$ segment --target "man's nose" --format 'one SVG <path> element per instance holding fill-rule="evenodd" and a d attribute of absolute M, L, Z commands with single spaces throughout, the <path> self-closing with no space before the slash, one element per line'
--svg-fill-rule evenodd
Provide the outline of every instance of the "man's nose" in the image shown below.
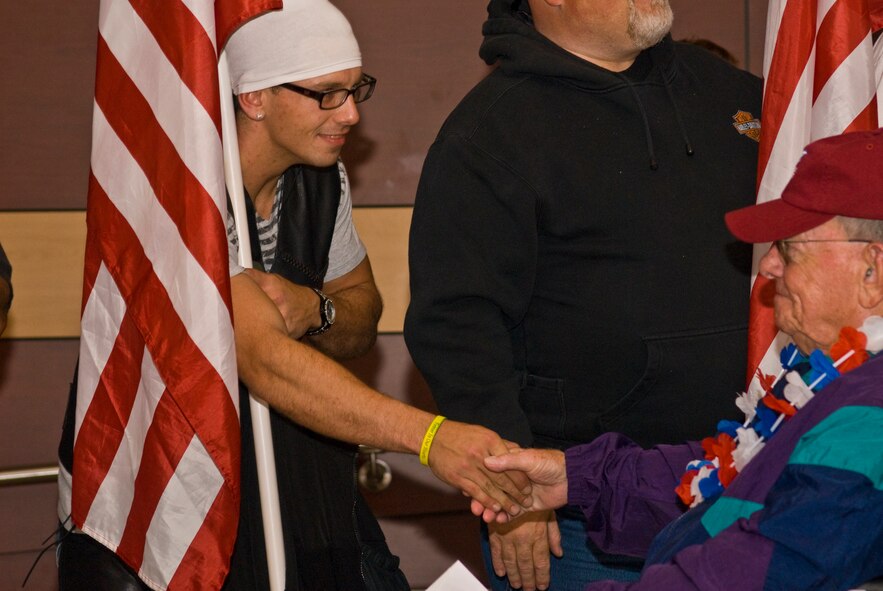
<path fill-rule="evenodd" d="M 358 108 L 352 95 L 350 95 L 344 103 L 336 110 L 335 117 L 336 120 L 341 123 L 352 126 L 358 123 L 360 119 Z"/>
<path fill-rule="evenodd" d="M 761 275 L 769 279 L 774 279 L 782 276 L 785 264 L 781 254 L 775 244 L 773 243 L 766 254 L 762 258 L 759 265 L 759 271 Z"/>

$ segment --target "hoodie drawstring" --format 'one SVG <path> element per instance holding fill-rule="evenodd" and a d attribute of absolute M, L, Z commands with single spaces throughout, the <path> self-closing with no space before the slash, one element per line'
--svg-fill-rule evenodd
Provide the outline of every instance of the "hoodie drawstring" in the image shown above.
<path fill-rule="evenodd" d="M 639 95 L 630 80 L 624 75 L 617 73 L 617 75 L 628 87 L 634 98 L 641 116 L 644 127 L 645 136 L 650 163 L 651 170 L 658 170 L 658 165 L 655 154 L 655 150 L 647 114 Z M 663 70 L 658 65 L 651 51 L 650 56 L 655 68 L 659 70 L 667 96 L 674 112 L 677 123 L 684 143 L 687 156 L 693 156 L 694 152 L 691 142 L 687 133 L 686 128 L 668 79 Z"/>
<path fill-rule="evenodd" d="M 655 149 L 646 111 L 640 98 L 635 88 L 627 78 L 620 74 L 616 74 L 623 80 L 630 90 L 639 109 L 644 127 L 645 137 L 648 152 L 650 159 L 650 166 L 651 170 L 658 170 L 658 164 L 655 155 Z"/>
<path fill-rule="evenodd" d="M 687 134 L 684 122 L 679 109 L 665 71 L 658 63 L 656 53 L 650 52 L 651 61 L 659 72 L 670 103 L 675 114 L 675 117 L 685 145 L 685 151 L 688 156 L 692 156 L 694 152 L 691 142 Z"/>
<path fill-rule="evenodd" d="M 674 95 L 667 78 L 663 72 L 661 72 L 664 86 L 668 97 L 673 109 L 680 130 L 685 144 L 685 148 L 687 156 L 692 156 L 694 152 L 691 142 L 687 134 L 684 123 L 677 105 Z"/>

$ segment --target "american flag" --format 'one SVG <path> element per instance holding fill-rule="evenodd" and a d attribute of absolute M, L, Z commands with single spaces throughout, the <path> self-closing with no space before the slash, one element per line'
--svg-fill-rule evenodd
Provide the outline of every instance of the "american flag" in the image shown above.
<path fill-rule="evenodd" d="M 217 53 L 234 28 L 263 10 L 280 7 L 282 0 L 102 0 L 100 6 L 97 66 L 87 217 L 87 236 L 73 472 L 72 519 L 76 526 L 117 553 L 153 589 L 220 589 L 226 576 L 238 526 L 240 450 L 237 382 L 225 224 L 226 208 L 219 101 L 230 96 L 226 90 L 219 95 Z"/>
<path fill-rule="evenodd" d="M 872 32 L 883 28 L 883 0 L 771 0 L 768 9 L 764 65 L 764 90 L 760 150 L 758 166 L 758 203 L 778 198 L 791 176 L 805 146 L 815 140 L 849 131 L 873 129 L 881 125 L 877 96 L 883 97 L 883 37 L 874 46 Z M 764 277 L 756 276 L 752 287 L 748 377 L 752 388 L 760 388 L 756 368 L 770 375 L 778 371 L 778 352 L 786 341 L 785 335 L 776 333 L 770 305 L 764 296 L 772 286 Z M 755 269 L 766 248 L 755 248 Z"/>

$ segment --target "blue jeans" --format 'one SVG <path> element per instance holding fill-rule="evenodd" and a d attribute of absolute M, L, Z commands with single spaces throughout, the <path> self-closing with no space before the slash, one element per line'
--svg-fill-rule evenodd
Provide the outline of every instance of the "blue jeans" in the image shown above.
<path fill-rule="evenodd" d="M 589 539 L 586 533 L 586 524 L 584 520 L 558 513 L 557 518 L 562 540 L 563 558 L 551 557 L 551 579 L 549 591 L 584 591 L 584 587 L 592 582 L 601 580 L 636 581 L 639 577 L 644 560 L 632 557 L 607 554 L 598 549 Z M 494 573 L 490 555 L 487 526 L 482 523 L 481 534 L 481 545 L 486 567 L 489 577 L 491 591 L 508 591 L 512 589 L 506 577 L 497 577 Z"/>

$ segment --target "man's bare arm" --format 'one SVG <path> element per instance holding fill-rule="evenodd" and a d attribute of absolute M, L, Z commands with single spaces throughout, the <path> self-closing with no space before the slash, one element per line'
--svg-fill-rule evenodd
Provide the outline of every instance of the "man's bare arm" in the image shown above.
<path fill-rule="evenodd" d="M 276 306 L 283 317 L 288 335 L 295 339 L 305 339 L 322 352 L 336 359 L 348 359 L 364 354 L 376 341 L 377 325 L 382 309 L 381 299 L 375 284 L 369 260 L 367 256 L 356 267 L 344 275 L 328 282 L 322 287 L 322 291 L 333 300 L 336 312 L 335 324 L 327 332 L 313 336 L 305 336 L 306 331 L 321 325 L 319 310 L 319 296 L 310 288 L 295 284 L 276 274 L 270 274 L 252 269 L 245 270 Z"/>
<path fill-rule="evenodd" d="M 321 290 L 333 300 L 336 312 L 335 324 L 327 331 L 319 335 L 306 337 L 311 344 L 324 353 L 337 359 L 349 359 L 363 354 L 369 350 L 376 340 L 378 322 L 383 308 L 381 298 L 376 286 L 368 255 L 353 269 L 344 275 L 325 283 Z"/>
<path fill-rule="evenodd" d="M 348 442 L 365 444 L 393 451 L 418 453 L 425 432 L 434 416 L 386 396 L 368 387 L 335 362 L 311 347 L 290 337 L 281 314 L 275 305 L 248 275 L 240 274 L 231 279 L 234 310 L 234 328 L 239 376 L 253 394 L 262 398 L 272 407 L 298 423 L 319 433 Z M 505 442 L 486 428 L 448 421 L 439 430 L 429 456 L 429 466 L 438 477 L 468 494 L 486 507 L 518 514 L 517 504 L 530 505 L 526 479 L 493 473 L 484 466 L 483 459 L 489 455 L 505 453 L 508 449 Z"/>

